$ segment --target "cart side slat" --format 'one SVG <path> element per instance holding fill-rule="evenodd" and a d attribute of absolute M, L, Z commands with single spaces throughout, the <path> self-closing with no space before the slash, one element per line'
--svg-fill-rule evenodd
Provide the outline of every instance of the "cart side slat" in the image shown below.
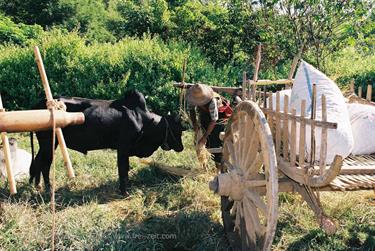
<path fill-rule="evenodd" d="M 276 150 L 276 156 L 280 156 L 281 138 L 281 129 L 280 120 L 280 116 L 276 116 L 276 141 L 276 146 L 275 144 Z M 280 114 L 280 92 L 277 92 L 276 95 L 276 110 L 275 115 Z"/>
<path fill-rule="evenodd" d="M 304 168 L 305 164 L 305 144 L 306 130 L 305 123 L 306 125 L 305 118 L 306 100 L 302 100 L 301 105 L 301 118 L 302 118 L 300 122 L 299 149 L 299 166 L 302 168 Z M 297 118 L 296 119 L 297 121 Z"/>
<path fill-rule="evenodd" d="M 324 125 L 322 128 L 321 135 L 321 140 L 320 159 L 320 174 L 322 175 L 324 171 L 324 169 L 326 165 L 327 147 L 327 129 Z M 321 100 L 322 104 L 322 121 L 325 122 L 327 121 L 327 114 L 326 103 L 326 99 L 325 95 L 322 95 Z"/>
<path fill-rule="evenodd" d="M 289 109 L 289 98 L 286 94 L 284 97 L 284 103 L 283 101 L 284 107 L 283 126 L 283 147 L 282 145 L 283 151 L 283 156 L 285 160 L 288 160 L 289 146 L 289 141 L 288 143 L 289 137 L 289 123 L 287 113 L 288 115 Z"/>

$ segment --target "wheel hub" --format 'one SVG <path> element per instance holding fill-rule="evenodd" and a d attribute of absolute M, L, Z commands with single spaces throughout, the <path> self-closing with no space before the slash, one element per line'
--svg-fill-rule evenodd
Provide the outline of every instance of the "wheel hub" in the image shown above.
<path fill-rule="evenodd" d="M 210 182 L 210 189 L 217 193 L 221 196 L 228 196 L 232 199 L 236 201 L 238 201 L 242 200 L 244 191 L 245 184 L 243 176 L 235 172 L 231 172 L 229 173 L 223 173 L 216 176 L 214 180 Z"/>

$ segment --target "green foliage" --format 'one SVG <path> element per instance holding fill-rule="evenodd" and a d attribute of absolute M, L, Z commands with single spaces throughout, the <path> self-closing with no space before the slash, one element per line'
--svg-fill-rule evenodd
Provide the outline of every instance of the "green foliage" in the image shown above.
<path fill-rule="evenodd" d="M 65 20 L 61 27 L 65 28 L 71 31 L 73 30 L 77 31 L 84 36 L 88 41 L 107 42 L 113 42 L 116 40 L 115 36 L 106 28 L 111 21 L 116 19 L 116 14 L 113 13 L 112 6 L 106 6 L 105 2 L 101 1 L 83 0 L 63 0 L 66 5 L 73 9 L 73 15 Z"/>
<path fill-rule="evenodd" d="M 51 87 L 54 95 L 77 96 L 91 98 L 114 99 L 120 97 L 126 89 L 137 89 L 145 94 L 149 107 L 157 112 L 178 111 L 178 90 L 172 87 L 170 81 L 181 81 L 182 64 L 185 58 L 189 58 L 189 64 L 186 76 L 187 81 L 225 82 L 230 85 L 230 68 L 216 69 L 195 49 L 187 47 L 180 43 L 163 43 L 159 39 L 146 37 L 142 39 L 127 38 L 115 44 L 86 44 L 84 39 L 73 33 L 65 35 L 55 31 L 42 38 L 40 48 Z M 7 109 L 24 108 L 29 108 L 44 95 L 33 56 L 32 47 L 24 48 L 16 46 L 3 46 L 0 50 L 0 90 Z"/>
<path fill-rule="evenodd" d="M 73 9 L 69 6 L 65 4 L 60 0 L 14 0 L 10 1 L 6 0 L 0 0 L 0 11 L 4 12 L 7 15 L 11 16 L 14 21 L 18 23 L 33 24 L 38 24 L 45 27 L 55 24 L 59 24 L 64 20 L 74 14 Z"/>
<path fill-rule="evenodd" d="M 28 39 L 35 39 L 39 37 L 42 33 L 43 31 L 42 27 L 38 25 L 34 25 L 16 24 L 9 18 L 5 16 L 0 13 L 0 44 L 7 43 L 12 43 L 22 45 L 26 43 Z"/>
<path fill-rule="evenodd" d="M 123 19 L 117 24 L 117 31 L 119 31 L 118 35 L 123 36 L 129 35 L 132 36 L 141 36 L 145 33 L 158 34 L 162 36 L 167 33 L 170 25 L 170 14 L 166 0 L 161 0 L 131 1 L 127 0 L 127 1 L 120 2 L 117 8 L 120 14 Z"/>
<path fill-rule="evenodd" d="M 328 63 L 329 75 L 336 79 L 336 82 L 343 88 L 347 87 L 352 80 L 354 80 L 356 89 L 361 85 L 364 93 L 368 84 L 372 84 L 374 89 L 375 77 L 375 54 L 368 54 L 360 50 L 355 47 L 349 47 L 332 57 Z"/>

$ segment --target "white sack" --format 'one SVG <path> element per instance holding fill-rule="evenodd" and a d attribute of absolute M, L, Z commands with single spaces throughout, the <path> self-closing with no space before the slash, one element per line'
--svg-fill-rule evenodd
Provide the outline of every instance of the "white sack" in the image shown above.
<path fill-rule="evenodd" d="M 11 162 L 12 166 L 13 174 L 16 181 L 19 181 L 28 176 L 32 158 L 31 154 L 26 151 L 22 149 L 17 149 L 17 144 L 15 139 L 10 139 L 11 142 L 12 140 L 12 144 L 10 144 Z M 0 147 L 0 170 L 2 178 L 2 179 L 6 179 L 7 177 L 4 152 L 2 147 Z"/>
<path fill-rule="evenodd" d="M 374 106 L 352 103 L 354 104 L 347 104 L 348 111 L 349 113 L 352 130 L 353 137 L 354 141 L 354 146 L 352 151 L 352 155 L 369 154 L 375 153 L 375 137 L 372 136 L 375 131 L 375 108 Z"/>
<path fill-rule="evenodd" d="M 335 122 L 338 124 L 337 129 L 328 129 L 327 148 L 327 154 L 326 163 L 329 164 L 333 161 L 335 155 L 339 155 L 345 158 L 351 153 L 353 146 L 353 137 L 346 105 L 342 94 L 337 85 L 324 74 L 309 64 L 303 61 L 302 60 L 298 68 L 292 90 L 290 105 L 290 109 L 295 108 L 298 116 L 301 112 L 301 101 L 306 99 L 306 107 L 305 114 L 309 117 L 311 116 L 313 83 L 316 84 L 317 94 L 317 102 L 316 119 L 321 121 L 322 117 L 321 95 L 326 95 L 327 120 L 330 122 Z M 320 157 L 321 137 L 321 127 L 315 127 L 315 135 L 316 149 L 315 160 L 319 161 Z M 306 156 L 310 156 L 311 149 L 311 127 L 306 124 Z M 298 141 L 299 137 L 299 123 L 297 123 L 297 154 L 299 145 Z"/>

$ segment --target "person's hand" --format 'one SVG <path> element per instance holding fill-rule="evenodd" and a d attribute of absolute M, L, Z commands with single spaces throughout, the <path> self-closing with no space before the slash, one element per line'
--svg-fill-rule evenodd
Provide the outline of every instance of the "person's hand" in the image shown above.
<path fill-rule="evenodd" d="M 202 147 L 206 144 L 207 140 L 207 138 L 206 137 L 202 137 L 198 142 L 198 146 L 201 147 Z"/>

